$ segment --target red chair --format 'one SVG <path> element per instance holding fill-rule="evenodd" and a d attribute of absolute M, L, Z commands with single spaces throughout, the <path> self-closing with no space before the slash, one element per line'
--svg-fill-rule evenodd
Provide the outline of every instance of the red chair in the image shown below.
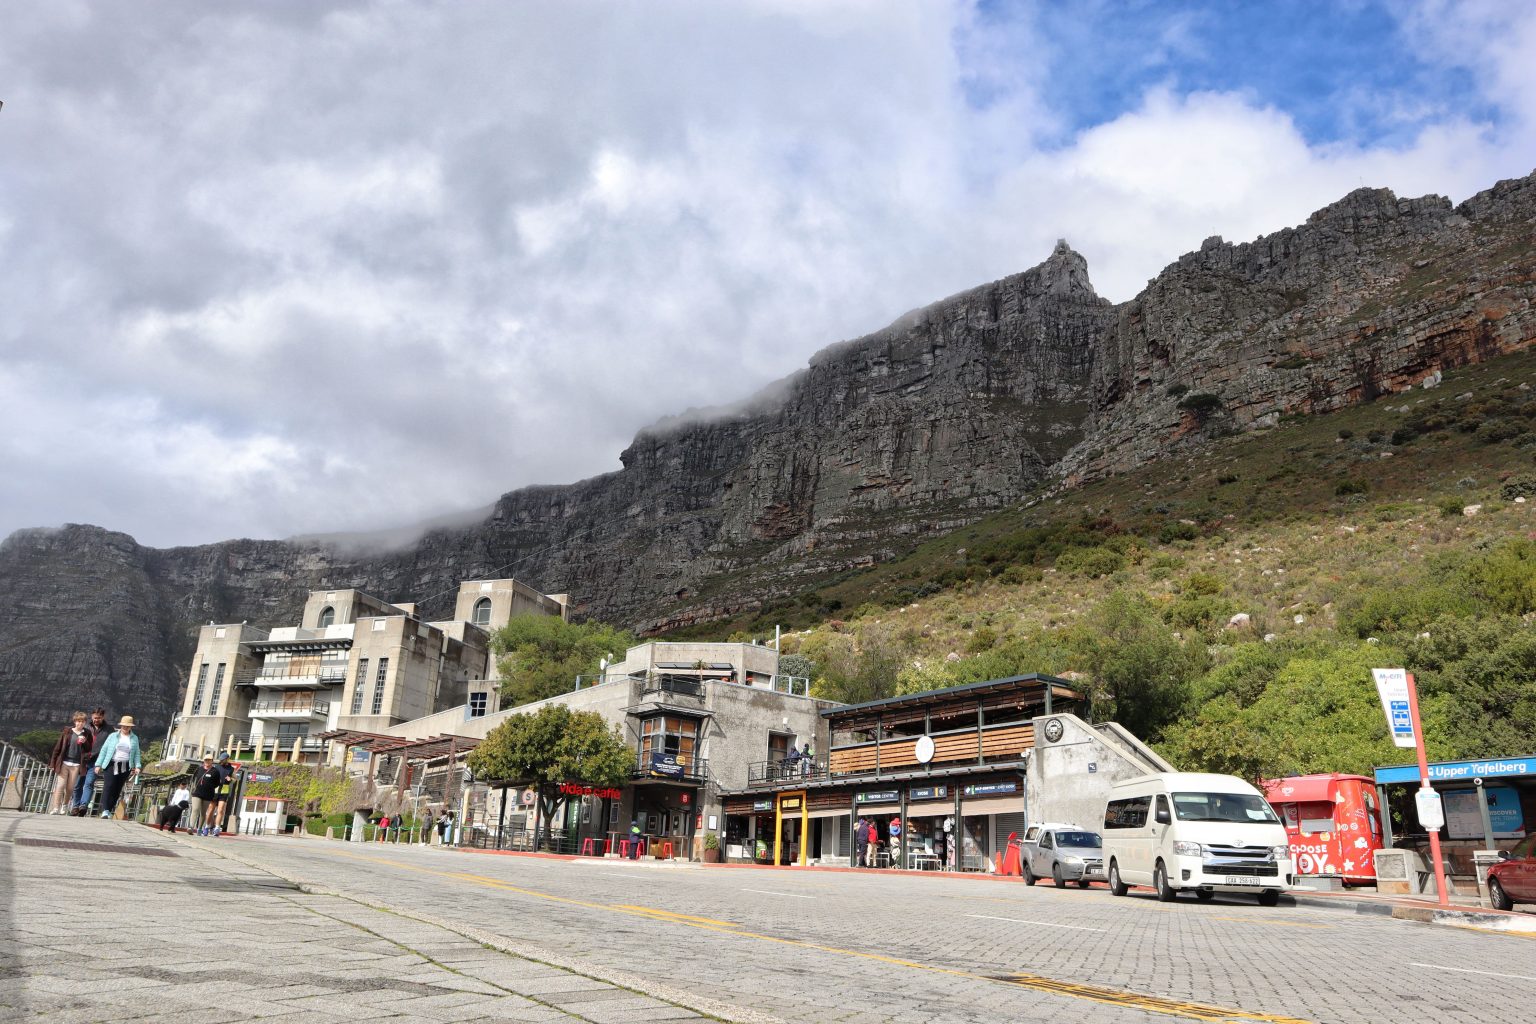
<path fill-rule="evenodd" d="M 607 840 L 603 839 L 596 839 L 592 837 L 588 837 L 582 840 L 581 855 L 594 856 L 602 856 L 606 854 L 607 850 Z"/>

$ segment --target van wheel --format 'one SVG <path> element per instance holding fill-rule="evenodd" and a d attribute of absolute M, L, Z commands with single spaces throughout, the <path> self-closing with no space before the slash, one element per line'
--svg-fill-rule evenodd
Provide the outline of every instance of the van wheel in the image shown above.
<path fill-rule="evenodd" d="M 1059 864 L 1053 864 L 1052 869 L 1052 877 L 1055 888 L 1062 889 L 1066 888 L 1067 883 L 1061 872 L 1061 868 Z"/>
<path fill-rule="evenodd" d="M 1125 896 L 1128 891 L 1128 887 L 1121 878 L 1117 862 L 1111 861 L 1108 874 L 1108 883 L 1111 893 L 1117 897 Z"/>
<path fill-rule="evenodd" d="M 1512 910 L 1513 902 L 1497 878 L 1492 878 L 1487 881 L 1490 901 L 1493 908 L 1502 911 Z"/>
<path fill-rule="evenodd" d="M 1273 907 L 1278 905 L 1280 894 L 1278 890 L 1265 890 L 1256 895 L 1259 905 L 1267 907 Z"/>
<path fill-rule="evenodd" d="M 1037 879 L 1028 863 L 1022 864 L 1022 879 L 1026 885 L 1033 886 Z"/>
<path fill-rule="evenodd" d="M 1155 866 L 1154 877 L 1154 886 L 1157 898 L 1161 902 L 1172 902 L 1176 897 L 1177 893 L 1169 883 L 1163 862 L 1159 860 Z"/>
<path fill-rule="evenodd" d="M 1215 894 L 1213 890 L 1197 889 L 1195 892 L 1197 899 L 1202 902 L 1209 901 L 1213 898 Z"/>

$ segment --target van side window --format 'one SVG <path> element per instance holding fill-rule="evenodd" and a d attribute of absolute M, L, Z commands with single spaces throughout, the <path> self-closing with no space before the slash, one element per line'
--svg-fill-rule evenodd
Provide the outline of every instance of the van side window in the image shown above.
<path fill-rule="evenodd" d="M 1106 808 L 1104 827 L 1108 829 L 1119 829 L 1140 828 L 1146 825 L 1152 798 L 1144 795 L 1108 801 Z"/>

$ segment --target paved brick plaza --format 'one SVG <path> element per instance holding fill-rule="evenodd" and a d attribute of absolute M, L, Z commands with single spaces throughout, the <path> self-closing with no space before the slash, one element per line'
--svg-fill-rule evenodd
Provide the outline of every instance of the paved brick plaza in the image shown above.
<path fill-rule="evenodd" d="M 0 881 L 8 901 L 0 941 L 0 1016 L 46 1021 L 244 1019 L 437 1021 L 514 1020 L 662 1021 L 709 1015 L 729 1020 L 810 1022 L 1287 1020 L 1364 1022 L 1434 1018 L 1439 1021 L 1524 1022 L 1536 993 L 1536 940 L 1310 907 L 1259 908 L 1251 901 L 1177 902 L 959 878 L 717 869 L 548 860 L 292 839 L 175 839 L 125 823 L 0 814 Z M 110 941 L 114 910 L 139 922 L 132 944 Z M 63 911 L 85 890 L 95 915 L 82 925 Z M 37 840 L 134 847 L 140 852 L 33 845 Z M 100 935 L 94 947 L 74 938 Z"/>

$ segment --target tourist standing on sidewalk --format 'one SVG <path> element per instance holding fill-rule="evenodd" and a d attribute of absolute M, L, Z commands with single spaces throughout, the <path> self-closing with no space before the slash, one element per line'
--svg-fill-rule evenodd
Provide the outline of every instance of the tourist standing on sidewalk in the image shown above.
<path fill-rule="evenodd" d="M 449 832 L 452 822 L 452 814 L 445 809 L 441 813 L 436 822 L 436 826 L 439 838 L 439 845 L 447 845 Z"/>
<path fill-rule="evenodd" d="M 87 815 L 94 793 L 94 789 L 97 773 L 94 763 L 103 743 L 113 732 L 107 724 L 107 715 L 104 708 L 98 707 L 92 711 L 86 727 L 90 740 L 90 747 L 83 752 L 82 771 L 75 787 L 73 802 L 73 813 L 78 816 Z"/>
<path fill-rule="evenodd" d="M 123 716 L 118 724 L 118 730 L 106 738 L 96 760 L 96 772 L 105 778 L 102 799 L 102 818 L 112 818 L 126 784 L 138 776 L 141 766 L 141 753 L 138 737 L 133 733 L 135 722 L 131 716 Z"/>
<path fill-rule="evenodd" d="M 206 835 L 209 831 L 220 780 L 220 775 L 211 755 L 205 755 L 202 760 L 202 766 L 193 773 L 189 806 L 188 830 L 198 835 Z"/>
<path fill-rule="evenodd" d="M 91 740 L 85 727 L 87 718 L 83 711 L 77 711 L 72 715 L 71 724 L 65 727 L 55 744 L 50 759 L 50 767 L 56 776 L 48 810 L 49 814 L 64 814 L 72 811 L 74 791 L 90 748 Z"/>
<path fill-rule="evenodd" d="M 858 867 L 864 866 L 869 840 L 869 822 L 861 816 L 857 821 L 855 828 L 855 855 L 853 866 Z"/>

